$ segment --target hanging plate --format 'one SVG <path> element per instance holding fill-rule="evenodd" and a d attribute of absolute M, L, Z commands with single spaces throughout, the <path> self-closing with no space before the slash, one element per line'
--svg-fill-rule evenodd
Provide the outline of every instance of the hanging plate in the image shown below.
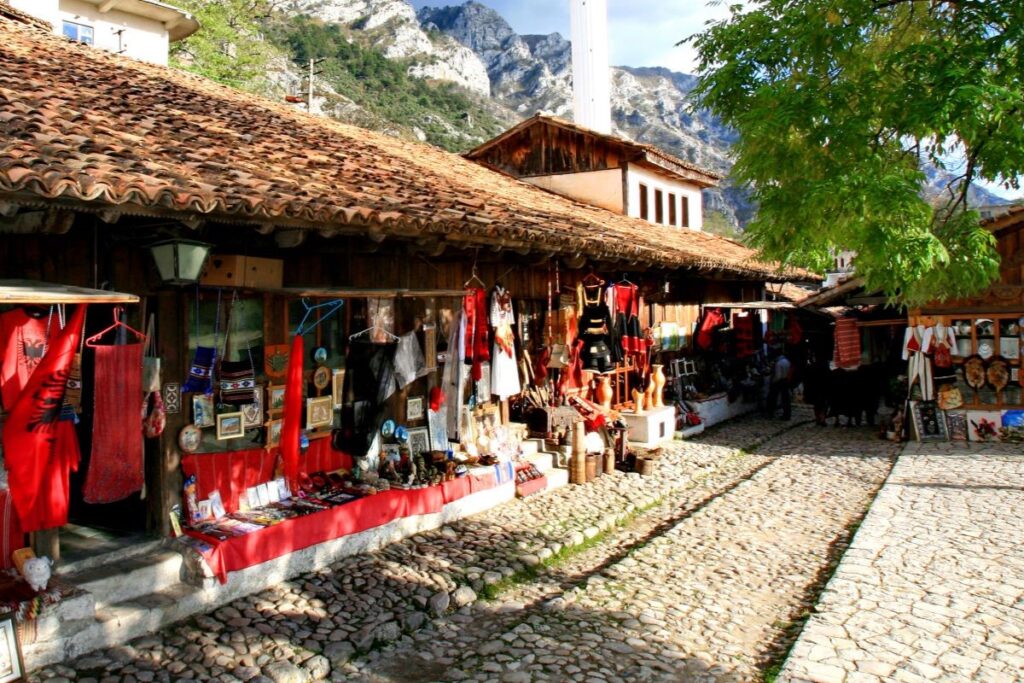
<path fill-rule="evenodd" d="M 199 449 L 202 439 L 202 430 L 194 424 L 189 424 L 182 428 L 178 437 L 178 444 L 181 450 L 187 453 L 192 453 Z"/>
<path fill-rule="evenodd" d="M 314 371 L 313 378 L 313 385 L 319 390 L 323 390 L 330 384 L 331 378 L 331 370 L 325 366 L 320 366 Z"/>

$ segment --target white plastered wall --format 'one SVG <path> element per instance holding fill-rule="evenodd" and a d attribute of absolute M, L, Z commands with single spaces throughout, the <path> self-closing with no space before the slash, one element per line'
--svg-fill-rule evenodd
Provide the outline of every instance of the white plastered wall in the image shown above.
<path fill-rule="evenodd" d="M 167 29 L 161 21 L 142 17 L 113 9 L 102 14 L 97 6 L 78 0 L 12 0 L 11 5 L 52 24 L 56 34 L 63 35 L 63 20 L 90 26 L 94 29 L 94 46 L 112 52 L 118 52 L 140 60 L 164 65 L 168 63 L 169 38 Z"/>
<path fill-rule="evenodd" d="M 640 217 L 640 184 L 646 185 L 648 189 L 648 221 L 656 223 L 655 190 L 662 190 L 665 206 L 663 216 L 665 225 L 669 224 L 669 213 L 668 206 L 669 194 L 675 194 L 677 223 L 682 225 L 682 197 L 688 197 L 689 213 L 689 230 L 702 230 L 703 225 L 701 188 L 697 185 L 674 179 L 639 166 L 633 162 L 627 165 L 627 212 L 629 216 Z"/>
<path fill-rule="evenodd" d="M 560 195 L 585 203 L 603 208 L 620 214 L 624 213 L 623 196 L 623 174 L 620 168 L 587 172 L 525 177 L 521 180 Z"/>

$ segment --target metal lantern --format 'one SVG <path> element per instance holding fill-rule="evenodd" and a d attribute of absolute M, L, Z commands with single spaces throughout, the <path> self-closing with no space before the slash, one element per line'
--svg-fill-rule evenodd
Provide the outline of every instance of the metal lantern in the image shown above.
<path fill-rule="evenodd" d="M 179 239 L 172 239 L 153 244 L 149 246 L 161 280 L 167 284 L 178 285 L 195 284 L 199 279 L 212 245 L 196 241 Z"/>

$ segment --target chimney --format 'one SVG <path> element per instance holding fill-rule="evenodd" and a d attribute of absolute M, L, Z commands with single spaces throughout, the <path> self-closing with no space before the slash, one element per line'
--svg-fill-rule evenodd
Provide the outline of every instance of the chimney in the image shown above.
<path fill-rule="evenodd" d="M 611 134 L 610 75 L 608 60 L 607 14 L 606 0 L 571 0 L 571 29 L 574 108 L 574 119 L 576 123 L 602 133 Z"/>

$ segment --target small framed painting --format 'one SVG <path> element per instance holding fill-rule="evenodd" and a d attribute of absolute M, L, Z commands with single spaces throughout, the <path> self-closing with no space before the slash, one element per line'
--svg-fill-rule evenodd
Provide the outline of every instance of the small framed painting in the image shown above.
<path fill-rule="evenodd" d="M 24 665 L 16 626 L 14 612 L 0 614 L 0 683 L 8 683 L 23 680 L 24 676 Z"/>
<path fill-rule="evenodd" d="M 201 428 L 211 427 L 216 424 L 216 420 L 212 396 L 204 394 L 197 394 L 192 396 L 193 418 L 193 424 Z"/>
<path fill-rule="evenodd" d="M 410 454 L 414 456 L 426 452 L 430 451 L 430 445 L 428 431 L 427 427 L 421 427 L 417 428 L 409 429 L 408 445 Z"/>
<path fill-rule="evenodd" d="M 266 448 L 270 449 L 280 445 L 281 434 L 283 425 L 283 419 L 276 419 L 267 423 L 267 429 Z"/>
<path fill-rule="evenodd" d="M 413 397 L 407 399 L 406 408 L 406 419 L 410 421 L 418 420 L 422 420 L 424 416 L 424 401 L 423 397 Z"/>
<path fill-rule="evenodd" d="M 238 412 L 219 414 L 216 419 L 217 431 L 217 440 L 228 440 L 244 437 L 244 414 L 240 411 Z"/>
<path fill-rule="evenodd" d="M 334 408 L 341 409 L 344 402 L 344 391 L 345 369 L 334 369 L 332 375 L 332 393 Z"/>
<path fill-rule="evenodd" d="M 286 387 L 283 385 L 267 385 L 267 400 L 266 404 L 270 415 L 277 415 L 283 413 L 285 404 L 285 391 Z"/>
<path fill-rule="evenodd" d="M 307 399 L 307 413 L 306 428 L 310 430 L 333 425 L 333 398 L 330 396 L 325 396 Z"/>
<path fill-rule="evenodd" d="M 951 441 L 968 441 L 968 429 L 967 416 L 966 411 L 958 410 L 946 411 L 946 418 L 949 435 Z"/>
<path fill-rule="evenodd" d="M 449 449 L 450 445 L 448 440 L 447 419 L 447 414 L 445 409 L 438 411 L 428 410 L 428 423 L 431 447 L 430 450 L 435 451 L 445 451 Z"/>
<path fill-rule="evenodd" d="M 264 423 L 263 408 L 263 398 L 264 392 L 262 387 L 257 387 L 253 394 L 253 402 L 241 405 L 240 409 L 243 414 L 244 420 L 244 428 L 249 429 L 260 427 Z"/>

